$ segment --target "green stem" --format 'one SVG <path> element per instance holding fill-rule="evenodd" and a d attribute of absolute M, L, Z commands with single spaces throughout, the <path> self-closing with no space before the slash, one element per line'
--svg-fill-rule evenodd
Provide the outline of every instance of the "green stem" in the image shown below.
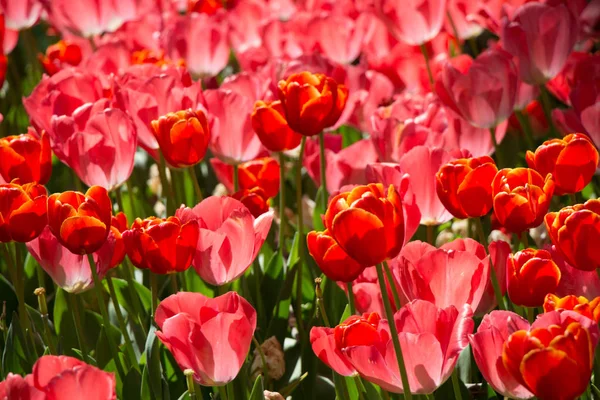
<path fill-rule="evenodd" d="M 325 139 L 324 132 L 319 132 L 320 156 L 320 173 L 322 204 L 322 209 L 325 210 L 327 209 L 328 197 L 327 185 L 326 170 L 325 144 Z"/>
<path fill-rule="evenodd" d="M 190 369 L 186 369 L 184 372 L 185 378 L 186 376 L 186 381 L 188 390 L 189 398 L 193 400 L 197 398 L 196 391 L 196 389 L 194 379 L 194 371 Z"/>
<path fill-rule="evenodd" d="M 404 400 L 411 400 L 412 396 L 410 389 L 407 372 L 405 367 L 403 355 L 399 340 L 399 337 L 395 323 L 390 301 L 388 296 L 383 295 L 386 291 L 384 273 L 382 264 L 377 264 L 376 269 L 384 306 L 392 340 L 394 347 L 398 364 L 402 382 L 404 395 Z"/>
<path fill-rule="evenodd" d="M 177 280 L 177 273 L 172 273 L 170 277 L 170 278 L 171 287 L 173 294 L 177 294 L 179 292 L 179 288 Z"/>
<path fill-rule="evenodd" d="M 535 319 L 535 308 L 533 307 L 525 307 L 526 311 L 527 319 L 531 325 L 533 323 Z"/>
<path fill-rule="evenodd" d="M 426 68 L 430 84 L 433 89 L 434 85 L 434 78 L 431 70 L 429 57 L 425 44 L 421 44 L 420 47 L 421 53 L 422 53 L 425 60 Z"/>
<path fill-rule="evenodd" d="M 223 400 L 228 400 L 228 398 L 226 388 L 225 386 L 218 386 L 217 388 L 219 395 L 220 399 Z"/>
<path fill-rule="evenodd" d="M 151 306 L 152 308 L 151 313 L 153 320 L 159 302 L 158 299 L 158 283 L 156 274 L 150 272 L 150 277 L 149 275 L 151 290 Z"/>
<path fill-rule="evenodd" d="M 389 285 L 390 285 L 395 304 L 396 304 L 396 308 L 398 311 L 401 307 L 401 302 L 400 298 L 399 293 L 395 284 L 395 282 L 387 261 L 383 262 L 384 269 Z"/>
<path fill-rule="evenodd" d="M 457 28 L 453 19 L 449 11 L 446 14 L 451 26 L 452 32 L 458 43 L 460 43 L 460 39 Z M 475 54 L 474 57 L 476 56 Z"/>
<path fill-rule="evenodd" d="M 162 194 L 166 201 L 167 215 L 173 215 L 175 211 L 175 201 L 176 201 L 173 189 L 171 185 L 171 181 L 167 178 L 166 169 L 166 163 L 162 154 L 160 154 L 159 163 L 158 162 L 159 175 L 161 182 L 162 190 Z M 171 180 L 174 178 L 171 176 Z"/>
<path fill-rule="evenodd" d="M 31 334 L 31 329 L 26 309 L 24 290 L 23 264 L 20 261 L 18 244 L 14 242 L 15 258 L 15 262 L 13 263 L 10 249 L 6 243 L 6 259 L 9 269 L 13 269 L 13 282 L 18 302 L 18 310 L 21 327 L 25 331 L 29 330 Z"/>
<path fill-rule="evenodd" d="M 194 190 L 196 195 L 196 199 L 199 203 L 203 200 L 203 196 L 198 180 L 197 175 L 195 170 L 196 166 L 195 165 L 188 168 L 188 170 L 189 176 L 192 181 L 194 188 Z"/>
<path fill-rule="evenodd" d="M 426 225 L 427 242 L 433 246 L 435 246 L 434 233 L 434 226 L 432 225 Z"/>
<path fill-rule="evenodd" d="M 120 329 L 124 338 L 125 344 L 125 351 L 129 359 L 129 361 L 132 367 L 139 371 L 139 365 L 134 349 L 133 345 L 128 332 L 127 331 L 127 327 L 123 316 L 121 310 L 111 277 L 107 274 L 106 279 L 108 286 L 110 295 L 114 306 L 115 312 Z"/>
<path fill-rule="evenodd" d="M 540 98 L 544 115 L 547 121 L 550 131 L 550 136 L 559 137 L 558 131 L 554 125 L 552 118 L 551 111 L 550 97 L 545 85 L 541 84 L 543 85 L 539 85 L 540 94 Z"/>
<path fill-rule="evenodd" d="M 577 204 L 577 201 L 576 194 L 572 193 L 570 193 L 569 196 L 570 201 L 572 206 L 573 206 Z"/>
<path fill-rule="evenodd" d="M 452 374 L 452 382 L 454 394 L 454 399 L 457 400 L 462 400 L 462 396 L 460 388 L 458 372 L 458 368 L 457 370 L 456 366 Z"/>
<path fill-rule="evenodd" d="M 105 300 L 102 291 L 101 283 L 97 273 L 95 262 L 93 258 L 93 254 L 87 254 L 93 279 L 96 295 L 106 331 L 106 335 L 108 342 L 120 379 L 125 379 L 125 374 L 121 362 L 117 345 L 114 341 L 112 336 L 109 331 L 111 325 Z"/>
<path fill-rule="evenodd" d="M 78 301 L 74 294 L 68 293 L 66 295 L 71 306 L 72 316 L 74 321 L 76 334 L 81 352 L 82 352 L 83 360 L 88 363 L 92 363 L 92 361 L 88 354 L 87 347 L 85 343 L 84 333 L 80 317 L 80 313 Z"/>
<path fill-rule="evenodd" d="M 491 255 L 489 255 L 490 279 L 494 292 L 495 297 L 499 308 L 502 310 L 506 310 L 503 297 L 499 283 L 496 274 Z M 480 218 L 473 218 L 479 237 L 480 241 L 483 245 L 487 254 L 489 254 L 488 241 L 484 231 L 482 223 Z"/>
<path fill-rule="evenodd" d="M 515 115 L 523 131 L 526 143 L 528 149 L 533 150 L 535 146 L 533 138 L 532 129 L 529 120 L 523 113 L 521 110 L 516 110 Z"/>
<path fill-rule="evenodd" d="M 359 375 L 354 375 L 354 377 L 353 377 L 357 388 L 359 400 L 364 400 L 363 392 L 364 393 L 366 393 L 366 390 L 362 381 L 362 380 Z"/>
<path fill-rule="evenodd" d="M 170 175 L 171 179 L 171 183 L 174 195 L 175 202 L 174 205 L 174 210 L 177 210 L 181 204 L 185 203 L 185 196 L 182 191 L 184 188 L 181 181 L 181 177 L 179 171 L 173 168 L 169 168 Z"/>
<path fill-rule="evenodd" d="M 134 217 L 142 217 L 137 211 L 135 205 L 135 203 L 133 193 L 133 188 L 130 184 L 128 179 L 126 182 L 125 180 L 125 186 L 128 193 L 128 197 L 130 205 L 131 211 Z"/>
<path fill-rule="evenodd" d="M 261 360 L 262 373 L 265 380 L 265 381 L 269 378 L 268 371 L 268 366 L 264 352 L 260 344 L 254 335 L 252 338 L 252 340 L 259 355 Z M 265 386 L 267 386 L 266 383 Z"/>
<path fill-rule="evenodd" d="M 468 39 L 468 41 L 469 45 L 473 54 L 473 57 L 476 58 L 479 53 L 479 52 L 476 41 L 474 37 L 472 37 Z"/>
<path fill-rule="evenodd" d="M 125 213 L 125 209 L 124 207 L 121 193 L 120 188 L 116 188 L 114 191 L 116 200 L 120 211 L 124 213 Z"/>
<path fill-rule="evenodd" d="M 39 287 L 33 292 L 38 298 L 38 305 L 43 324 L 43 331 L 44 339 L 48 347 L 49 353 L 55 355 L 57 354 L 52 335 L 51 334 L 51 329 L 48 312 L 46 298 L 46 293 L 44 287 Z"/>
<path fill-rule="evenodd" d="M 238 191 L 239 189 L 239 168 L 238 164 L 234 164 L 233 167 L 233 191 L 234 193 Z"/>
<path fill-rule="evenodd" d="M 356 314 L 355 301 L 354 295 L 353 292 L 352 282 L 347 282 L 348 302 L 351 316 Z"/>
<path fill-rule="evenodd" d="M 279 234 L 279 248 L 282 258 L 284 258 L 285 236 L 285 224 L 286 226 L 285 210 L 285 161 L 283 152 L 280 152 L 279 155 L 280 190 L 279 193 L 279 215 L 280 219 Z"/>
<path fill-rule="evenodd" d="M 527 249 L 529 247 L 529 243 L 527 231 L 523 231 L 521 234 L 521 241 L 524 247 L 524 249 Z"/>
<path fill-rule="evenodd" d="M 134 277 L 133 266 L 130 264 L 128 259 L 126 258 L 122 266 L 130 295 L 134 313 L 135 313 L 139 324 L 145 336 L 147 333 L 143 321 L 143 314 L 138 293 L 134 285 Z"/>
<path fill-rule="evenodd" d="M 321 286 L 320 286 L 322 281 L 321 278 L 316 278 L 315 281 L 316 286 L 315 288 L 316 298 L 319 314 L 320 312 L 321 317 L 323 320 L 325 327 L 331 327 L 331 325 L 327 315 L 323 300 Z"/>
<path fill-rule="evenodd" d="M 303 136 L 301 143 L 300 152 L 296 167 L 296 174 L 295 178 L 296 182 L 296 204 L 298 222 L 297 220 L 298 244 L 298 260 L 296 284 L 296 316 L 297 324 L 299 327 L 299 332 L 304 333 L 304 329 L 302 313 L 302 305 L 303 301 L 302 290 L 302 282 L 304 263 L 304 247 L 305 243 L 304 232 L 304 225 L 302 203 L 302 162 L 306 141 L 306 137 Z M 281 191 L 284 191 L 283 176 L 283 168 L 281 168 Z M 281 154 L 280 163 L 284 160 Z M 304 339 L 304 334 L 302 336 Z"/>

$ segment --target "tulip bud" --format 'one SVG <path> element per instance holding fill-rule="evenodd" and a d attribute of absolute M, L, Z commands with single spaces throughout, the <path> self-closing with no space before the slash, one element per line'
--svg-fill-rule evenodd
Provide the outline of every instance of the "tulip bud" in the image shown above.
<path fill-rule="evenodd" d="M 529 248 L 510 255 L 507 262 L 508 294 L 512 302 L 520 306 L 533 307 L 538 307 L 543 304 L 546 294 L 554 292 L 558 286 L 561 276 L 561 272 L 548 251 Z"/>
<path fill-rule="evenodd" d="M 36 182 L 41 185 L 46 184 L 50 177 L 52 169 L 52 155 L 49 137 L 44 131 L 39 138 L 30 131 L 30 133 L 14 136 L 8 136 L 0 139 L 0 171 L 0 175 L 5 181 L 9 182 L 17 178 L 22 184 Z"/>

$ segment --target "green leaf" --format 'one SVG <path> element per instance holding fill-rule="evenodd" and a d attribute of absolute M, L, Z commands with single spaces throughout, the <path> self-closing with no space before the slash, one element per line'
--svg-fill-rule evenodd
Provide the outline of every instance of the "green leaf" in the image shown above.
<path fill-rule="evenodd" d="M 322 195 L 322 188 L 320 187 L 317 192 L 315 199 L 315 206 L 313 214 L 313 228 L 317 231 L 322 231 L 326 229 L 321 218 L 321 215 L 324 215 L 326 211 L 323 207 L 321 199 Z"/>
<path fill-rule="evenodd" d="M 208 297 L 214 297 L 214 293 L 213 289 L 208 286 L 200 277 L 197 273 L 194 268 L 189 268 L 183 273 L 187 286 L 187 290 L 191 292 L 200 293 Z"/>
<path fill-rule="evenodd" d="M 6 341 L 2 357 L 2 377 L 5 378 L 8 373 L 23 374 L 30 371 L 32 366 L 27 360 L 28 358 L 25 348 L 22 341 L 23 334 L 17 314 L 13 313 L 12 320 L 7 332 Z"/>
<path fill-rule="evenodd" d="M 135 289 L 139 296 L 142 306 L 144 310 L 150 310 L 151 308 L 151 293 L 150 289 L 146 287 L 142 284 L 134 280 L 133 282 Z"/>
<path fill-rule="evenodd" d="M 146 383 L 149 387 L 153 399 L 159 400 L 163 400 L 162 379 L 162 370 L 160 362 L 159 345 L 155 334 L 156 330 L 154 326 L 152 326 L 149 331 L 145 347 L 146 365 L 144 368 L 144 375 L 146 375 L 143 380 L 142 389 L 142 394 L 144 394 Z"/>
<path fill-rule="evenodd" d="M 59 347 L 61 347 L 65 355 L 76 356 L 72 349 L 79 347 L 75 326 L 73 319 L 72 313 L 67 300 L 67 296 L 74 296 L 59 288 L 56 292 L 53 311 L 54 324 L 59 343 Z"/>
<path fill-rule="evenodd" d="M 347 125 L 345 125 L 339 128 L 339 132 L 342 137 L 342 147 L 345 148 L 361 140 L 362 138 L 362 134 L 359 130 Z"/>
<path fill-rule="evenodd" d="M 189 393 L 187 389 L 178 399 L 179 400 L 187 400 L 191 397 L 189 397 Z"/>
<path fill-rule="evenodd" d="M 288 258 L 287 263 L 288 268 L 292 268 L 299 260 L 300 259 L 299 254 L 299 247 L 298 232 L 295 232 L 293 239 L 292 244 Z"/>
<path fill-rule="evenodd" d="M 127 373 L 123 382 L 122 393 L 121 398 L 126 399 L 134 399 L 139 397 L 141 389 L 142 379 L 141 375 L 135 368 L 131 368 Z"/>
<path fill-rule="evenodd" d="M 33 278 L 36 274 L 37 262 L 29 252 L 27 252 L 25 259 L 24 270 L 26 279 L 28 280 Z"/>
<path fill-rule="evenodd" d="M 264 400 L 264 387 L 263 376 L 259 375 L 256 379 L 253 386 L 250 396 L 250 400 Z"/>

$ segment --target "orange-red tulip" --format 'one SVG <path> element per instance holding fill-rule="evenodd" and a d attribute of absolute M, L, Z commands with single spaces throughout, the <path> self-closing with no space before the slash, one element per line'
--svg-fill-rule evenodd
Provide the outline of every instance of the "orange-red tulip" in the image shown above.
<path fill-rule="evenodd" d="M 138 64 L 153 64 L 157 66 L 162 67 L 169 65 L 181 66 L 185 66 L 185 61 L 182 59 L 177 60 L 175 62 L 169 58 L 165 56 L 164 51 L 162 50 L 155 51 L 150 49 L 141 49 L 143 50 L 133 51 L 131 58 L 131 63 L 135 65 Z"/>
<path fill-rule="evenodd" d="M 495 177 L 492 184 L 493 206 L 495 216 L 500 224 L 512 232 L 520 232 L 540 225 L 548 211 L 554 190 L 554 181 L 551 173 L 543 177 L 536 171 L 528 168 L 520 168 L 510 169 L 506 168 L 499 171 Z"/>
<path fill-rule="evenodd" d="M 67 249 L 76 254 L 88 254 L 97 251 L 106 241 L 111 227 L 112 205 L 107 190 L 99 186 L 92 186 L 85 194 L 74 191 L 69 191 L 48 196 L 48 224 L 52 232 Z"/>
<path fill-rule="evenodd" d="M 543 305 L 545 296 L 549 293 L 554 293 L 560 281 L 561 275 L 560 269 L 552 259 L 550 253 L 545 250 L 539 250 L 528 248 L 509 256 L 507 263 L 507 288 L 509 297 L 513 303 L 521 306 L 532 307 L 538 307 Z"/>
<path fill-rule="evenodd" d="M 507 371 L 518 381 L 523 384 L 535 395 L 540 399 L 569 400 L 578 398 L 587 388 L 591 375 L 594 353 L 592 339 L 589 332 L 578 322 L 572 322 L 561 325 L 551 325 L 547 327 L 529 330 L 521 330 L 513 333 L 504 344 L 502 360 Z"/>
<path fill-rule="evenodd" d="M 231 195 L 234 199 L 238 200 L 244 204 L 250 211 L 252 215 L 256 218 L 268 211 L 269 211 L 269 199 L 263 189 L 259 187 L 255 187 L 251 189 L 243 189 Z"/>
<path fill-rule="evenodd" d="M 111 217 L 111 226 L 112 240 L 114 240 L 114 248 L 113 253 L 110 264 L 110 268 L 118 266 L 123 260 L 126 254 L 125 244 L 122 237 L 122 233 L 127 230 L 129 226 L 126 216 L 122 211 Z"/>
<path fill-rule="evenodd" d="M 76 43 L 66 40 L 60 40 L 60 41 L 48 47 L 44 56 L 40 54 L 39 59 L 46 73 L 51 76 L 55 74 L 67 66 L 76 66 L 80 64 L 83 58 L 81 48 Z"/>
<path fill-rule="evenodd" d="M 238 165 L 239 189 L 251 189 L 258 187 L 264 190 L 266 196 L 269 198 L 276 196 L 279 191 L 280 181 L 280 175 L 279 164 L 276 159 L 269 157 L 263 157 L 243 163 Z M 228 191 L 233 192 L 233 166 L 225 163 L 216 158 L 212 158 L 210 161 L 216 174 L 218 179 L 224 184 Z"/>
<path fill-rule="evenodd" d="M 448 211 L 458 218 L 480 217 L 485 215 L 492 209 L 492 193 L 491 184 L 498 170 L 492 158 L 488 156 L 483 156 L 476 158 L 465 158 L 451 161 L 440 168 L 436 175 L 436 190 L 440 200 Z"/>
<path fill-rule="evenodd" d="M 263 145 L 269 150 L 275 152 L 279 152 L 296 148 L 301 142 L 302 136 L 291 129 L 287 123 L 284 110 L 281 101 L 277 100 L 275 101 L 257 101 L 254 106 L 254 109 L 251 115 L 252 126 Z"/>
<path fill-rule="evenodd" d="M 23 242 L 28 242 L 38 237 L 47 224 L 47 205 L 46 207 L 47 196 L 46 189 L 42 186 L 35 183 L 24 184 L 22 187 L 16 179 L 14 182 L 0 185 L 0 242 L 8 242 L 12 241 Z"/>
<path fill-rule="evenodd" d="M 569 295 L 562 298 L 550 293 L 547 294 L 543 304 L 544 312 L 549 312 L 555 310 L 563 311 L 564 310 L 572 310 L 599 323 L 600 320 L 600 297 L 597 297 L 590 301 L 586 297 L 582 296 Z"/>
<path fill-rule="evenodd" d="M 526 161 L 530 168 L 534 169 L 544 176 L 550 173 L 554 177 L 556 194 L 559 195 L 579 192 L 590 182 L 598 166 L 599 156 L 598 152 L 589 137 L 583 134 L 574 133 L 568 135 L 561 139 L 553 139 L 546 141 L 535 150 L 535 152 L 528 151 L 526 155 Z"/>
<path fill-rule="evenodd" d="M 153 131 L 162 153 L 168 164 L 176 168 L 190 167 L 198 163 L 204 158 L 210 139 L 210 132 L 207 119 L 205 114 L 202 110 L 194 111 L 190 109 L 167 114 L 152 122 Z"/>
<path fill-rule="evenodd" d="M 197 221 L 193 220 L 183 224 L 178 217 L 169 217 L 165 219 L 150 217 L 143 220 L 139 218 L 135 220 L 130 229 L 123 233 L 123 238 L 127 254 L 134 265 L 139 268 L 148 269 L 157 274 L 166 274 L 184 271 L 190 267 L 195 252 L 199 234 Z"/>
<path fill-rule="evenodd" d="M 220 0 L 188 0 L 188 12 L 204 13 L 205 14 L 212 15 L 216 13 L 220 9 L 224 8 L 226 1 Z"/>
<path fill-rule="evenodd" d="M 369 345 L 380 341 L 380 333 L 378 330 L 378 326 L 381 319 L 377 313 L 365 314 L 361 317 L 356 315 L 350 317 L 334 328 L 334 335 L 336 347 L 339 349 L 343 349 L 350 346 Z"/>
<path fill-rule="evenodd" d="M 551 212 L 546 215 L 545 220 L 546 225 L 551 241 L 562 254 L 568 263 L 574 267 L 581 270 L 590 271 L 600 267 L 600 254 L 597 250 L 600 245 L 600 200 L 592 199 L 583 204 L 579 204 L 565 207 L 557 212 Z"/>
<path fill-rule="evenodd" d="M 39 139 L 31 133 L 0 138 L 0 175 L 7 183 L 17 178 L 23 184 L 32 182 L 36 182 L 43 185 L 47 183 L 50 177 L 52 169 L 51 159 L 52 155 L 49 137 L 44 131 Z"/>
<path fill-rule="evenodd" d="M 323 273 L 331 280 L 345 282 L 351 282 L 357 278 L 368 265 L 363 265 L 349 256 L 338 244 L 330 234 L 327 229 L 323 232 L 310 231 L 307 236 L 307 247 L 309 252 Z"/>
<path fill-rule="evenodd" d="M 345 85 L 337 83 L 334 79 L 321 74 L 314 74 L 306 71 L 290 75 L 286 80 L 279 81 L 278 86 L 279 98 L 282 104 L 289 127 L 295 131 L 305 136 L 312 136 L 320 133 L 326 128 L 334 125 L 339 119 L 346 104 L 348 96 L 348 90 Z"/>

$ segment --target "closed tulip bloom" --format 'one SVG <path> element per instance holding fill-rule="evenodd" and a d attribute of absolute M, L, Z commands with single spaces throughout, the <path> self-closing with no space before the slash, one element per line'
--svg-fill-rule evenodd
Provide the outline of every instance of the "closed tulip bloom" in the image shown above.
<path fill-rule="evenodd" d="M 338 347 L 334 333 L 336 328 L 314 326 L 310 332 L 310 341 L 312 349 L 316 356 L 331 369 L 342 376 L 351 376 L 356 374 L 356 371 L 345 354 L 342 352 L 342 348 Z M 379 320 L 379 316 L 373 312 L 372 317 L 366 314 L 361 318 L 354 315 L 338 326 L 349 323 L 350 319 L 354 320 L 357 325 L 362 324 L 370 324 L 369 321 Z M 376 327 L 370 325 L 370 329 L 376 331 Z M 355 332 L 359 332 L 361 328 L 357 328 Z M 369 330 L 367 327 L 363 332 Z"/>
<path fill-rule="evenodd" d="M 509 256 L 507 264 L 508 290 L 508 295 L 511 301 L 519 306 L 532 307 L 538 307 L 543 305 L 545 296 L 549 293 L 554 293 L 558 286 L 561 276 L 560 270 L 554 261 L 553 261 L 549 252 L 545 250 L 539 250 L 528 248 Z"/>
<path fill-rule="evenodd" d="M 108 241 L 113 245 L 112 256 L 110 260 L 109 268 L 116 267 L 122 263 L 126 255 L 126 250 L 122 235 L 129 227 L 128 221 L 126 216 L 122 211 L 111 217 L 111 226 Z M 102 254 L 102 248 L 98 251 Z"/>
<path fill-rule="evenodd" d="M 469 55 L 462 55 L 449 59 L 444 65 L 435 86 L 435 90 L 443 104 L 478 128 L 490 128 L 496 126 L 505 120 L 513 113 L 517 92 L 517 72 L 509 54 L 502 50 L 496 49 L 490 49 L 481 54 L 474 60 Z"/>
<path fill-rule="evenodd" d="M 68 66 L 76 66 L 80 64 L 83 57 L 81 48 L 76 43 L 66 40 L 60 40 L 60 41 L 47 47 L 45 55 L 38 56 L 43 67 L 46 73 L 51 76 Z"/>
<path fill-rule="evenodd" d="M 546 295 L 543 306 L 545 312 L 550 312 L 554 310 L 562 311 L 565 310 L 571 310 L 591 319 L 596 322 L 599 322 L 600 318 L 600 296 L 590 300 L 583 296 L 568 295 L 562 298 L 556 295 L 550 293 Z"/>
<path fill-rule="evenodd" d="M 314 74 L 306 71 L 290 75 L 286 80 L 279 81 L 278 86 L 279 98 L 282 104 L 289 127 L 304 136 L 313 136 L 318 134 L 326 128 L 333 126 L 339 119 L 346 104 L 348 96 L 348 90 L 345 85 L 337 83 L 334 79 L 323 74 Z"/>
<path fill-rule="evenodd" d="M 598 165 L 599 158 L 598 151 L 587 135 L 576 133 L 568 135 L 561 139 L 555 139 L 547 140 L 535 150 L 535 153 L 527 150 L 526 160 L 530 168 L 534 169 L 542 175 L 552 174 L 555 182 L 555 190 L 557 195 L 577 193 L 590 183 Z"/>
<path fill-rule="evenodd" d="M 518 59 L 520 78 L 526 83 L 539 85 L 544 83 L 558 74 L 565 64 L 576 42 L 579 30 L 577 20 L 566 4 L 558 4 L 554 5 L 540 2 L 530 2 L 521 6 L 510 19 L 504 21 L 501 36 L 505 49 Z"/>
<path fill-rule="evenodd" d="M 183 222 L 177 217 L 169 217 L 165 219 L 150 217 L 143 220 L 137 217 L 130 229 L 122 233 L 127 254 L 134 266 L 143 269 L 148 269 L 155 274 L 166 274 L 184 271 L 190 267 L 198 238 L 198 223 L 194 221 Z"/>
<path fill-rule="evenodd" d="M 253 216 L 257 218 L 261 215 L 269 211 L 269 207 L 270 203 L 269 199 L 263 189 L 259 187 L 255 187 L 251 189 L 243 189 L 231 195 L 231 197 L 239 201 L 246 206 Z"/>
<path fill-rule="evenodd" d="M 195 381 L 204 386 L 222 386 L 233 380 L 239 372 L 246 359 L 256 327 L 256 311 L 246 300 L 233 291 L 214 298 L 209 298 L 199 293 L 180 292 L 161 301 L 156 311 L 155 320 L 160 330 L 156 332 L 157 336 L 172 354 L 182 370 L 193 369 Z"/>
<path fill-rule="evenodd" d="M 441 29 L 446 13 L 446 0 L 409 0 L 405 2 L 398 2 L 394 0 L 377 0 L 377 6 L 379 15 L 384 21 L 390 30 L 395 37 L 412 46 L 422 45 L 429 41 L 438 35 Z"/>
<path fill-rule="evenodd" d="M 492 185 L 493 205 L 494 213 L 500 224 L 510 231 L 518 233 L 540 225 L 548 211 L 554 190 L 554 179 L 550 173 L 544 178 L 536 170 L 525 168 L 506 169 L 499 171 L 494 179 Z"/>
<path fill-rule="evenodd" d="M 39 236 L 47 223 L 47 193 L 44 187 L 35 183 L 26 184 L 21 186 L 16 179 L 13 183 L 0 184 L 0 242 L 4 243 L 13 241 L 22 242 L 28 242 Z"/>
<path fill-rule="evenodd" d="M 267 198 L 275 197 L 279 191 L 280 183 L 280 175 L 279 162 L 275 159 L 271 157 L 263 157 L 240 164 L 239 163 L 238 170 L 239 188 L 249 190 L 258 187 L 263 189 Z M 233 192 L 233 166 L 225 163 L 213 157 L 210 161 L 216 175 L 220 182 L 224 184 L 228 191 Z"/>
<path fill-rule="evenodd" d="M 498 170 L 492 158 L 488 156 L 454 160 L 442 166 L 436 175 L 436 190 L 439 198 L 445 208 L 458 218 L 480 217 L 485 215 L 492 209 L 492 193 L 491 184 Z"/>
<path fill-rule="evenodd" d="M 273 212 L 267 212 L 254 219 L 249 209 L 242 203 L 234 198 L 228 197 L 211 196 L 192 208 L 180 208 L 176 213 L 182 222 L 193 221 L 199 225 L 199 236 L 193 246 L 193 266 L 202 279 L 214 285 L 223 285 L 236 279 L 244 273 L 256 257 L 269 232 L 273 217 Z"/>
<path fill-rule="evenodd" d="M 190 109 L 167 114 L 152 122 L 154 133 L 160 147 L 162 154 L 169 165 L 175 168 L 181 168 L 193 166 L 203 160 L 210 140 L 210 132 L 207 119 L 205 114 L 202 110 L 194 111 Z"/>
<path fill-rule="evenodd" d="M 23 184 L 33 182 L 43 185 L 47 183 L 50 177 L 52 169 L 52 153 L 48 136 L 44 131 L 39 138 L 31 132 L 16 136 L 11 136 L 0 138 L 0 158 L 2 161 L 0 164 L 0 174 L 7 183 L 17 178 Z"/>
<path fill-rule="evenodd" d="M 280 100 L 273 101 L 257 101 L 254 106 L 254 109 L 251 116 L 252 126 L 262 143 L 264 147 L 273 152 L 280 152 L 296 148 L 301 142 L 302 136 L 291 129 L 286 121 L 285 112 Z"/>
<path fill-rule="evenodd" d="M 345 282 L 351 282 L 357 278 L 368 265 L 362 264 L 351 257 L 340 246 L 331 235 L 329 231 L 320 232 L 312 231 L 307 234 L 307 247 L 310 254 L 312 256 L 322 272 L 331 280 Z"/>
<path fill-rule="evenodd" d="M 6 19 L 6 28 L 13 30 L 20 30 L 32 27 L 38 20 L 43 10 L 43 3 L 38 0 L 26 0 L 20 1 L 0 0 L 0 8 Z"/>
<path fill-rule="evenodd" d="M 567 262 L 575 268 L 586 271 L 593 271 L 600 266 L 600 254 L 595 250 L 600 243 L 600 200 L 592 199 L 583 204 L 565 207 L 557 212 L 551 212 L 546 215 L 545 222 L 549 236 L 552 242 L 564 257 Z"/>
<path fill-rule="evenodd" d="M 52 232 L 59 240 L 61 244 L 75 254 L 88 254 L 97 251 L 106 241 L 111 227 L 112 205 L 107 190 L 99 186 L 93 186 L 84 194 L 80 192 L 70 191 L 52 195 L 48 197 L 48 224 Z"/>

